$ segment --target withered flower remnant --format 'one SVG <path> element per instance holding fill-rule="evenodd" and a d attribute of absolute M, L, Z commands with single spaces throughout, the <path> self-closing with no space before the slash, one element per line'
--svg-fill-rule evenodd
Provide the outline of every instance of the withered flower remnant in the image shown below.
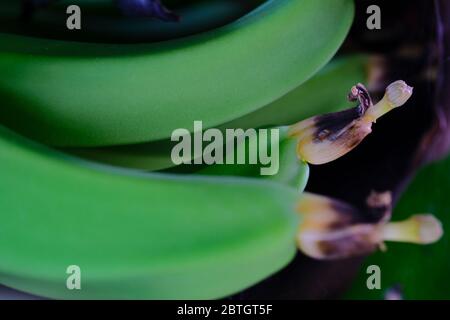
<path fill-rule="evenodd" d="M 406 242 L 420 244 L 430 244 L 439 240 L 443 234 L 442 224 L 433 216 L 428 214 L 413 215 L 406 220 L 398 222 L 390 222 L 391 214 L 391 192 L 378 193 L 374 192 L 367 199 L 368 210 L 372 210 L 383 215 L 379 221 L 373 223 L 360 220 L 364 213 L 347 203 L 327 197 L 303 193 L 297 209 L 303 221 L 298 231 L 297 242 L 299 249 L 305 254 L 313 258 L 324 260 L 341 259 L 371 253 L 378 248 L 385 249 L 384 241 Z"/>
<path fill-rule="evenodd" d="M 372 100 L 366 88 L 362 84 L 358 84 L 352 88 L 348 96 L 350 101 L 359 101 L 358 106 L 343 111 L 316 116 L 305 120 L 293 125 L 289 129 L 289 135 L 294 138 L 298 139 L 297 152 L 299 158 L 311 164 L 322 164 L 336 160 L 349 152 L 362 142 L 367 135 L 372 132 L 372 125 L 376 120 L 389 111 L 406 103 L 406 101 L 412 96 L 413 88 L 409 86 L 403 81 L 400 80 L 393 83 L 387 87 L 384 97 L 377 104 L 373 105 Z"/>

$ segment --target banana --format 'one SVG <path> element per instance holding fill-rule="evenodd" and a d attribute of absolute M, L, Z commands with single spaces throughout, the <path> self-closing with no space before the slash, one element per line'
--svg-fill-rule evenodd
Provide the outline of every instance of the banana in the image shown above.
<path fill-rule="evenodd" d="M 299 160 L 297 153 L 297 148 L 298 140 L 288 137 L 288 127 L 274 128 L 279 130 L 280 135 L 278 143 L 279 147 L 277 151 L 274 150 L 271 143 L 261 145 L 257 142 L 261 138 L 257 131 L 256 135 L 252 135 L 236 146 L 234 154 L 246 154 L 246 159 L 249 159 L 249 155 L 252 151 L 256 154 L 269 154 L 274 152 L 278 152 L 279 156 L 278 163 L 270 165 L 277 168 L 277 173 L 273 175 L 261 176 L 261 168 L 266 166 L 259 164 L 216 164 L 207 166 L 196 172 L 196 174 L 218 176 L 235 176 L 258 177 L 273 180 L 293 187 L 297 189 L 299 193 L 303 192 L 306 186 L 309 176 L 309 165 L 304 161 Z"/>
<path fill-rule="evenodd" d="M 56 146 L 102 146 L 148 142 L 168 138 L 175 128 L 189 128 L 195 120 L 201 119 L 206 127 L 213 127 L 247 114 L 281 97 L 308 79 L 332 57 L 342 42 L 350 27 L 354 11 L 353 0 L 271 0 L 240 19 L 221 28 L 194 36 L 160 43 L 126 45 L 70 42 L 33 38 L 4 33 L 0 33 L 0 96 L 2 100 L 0 119 L 7 126 L 42 142 Z"/>
<path fill-rule="evenodd" d="M 335 59 L 311 79 L 279 99 L 256 111 L 217 127 L 222 130 L 229 128 L 254 128 L 287 125 L 309 117 L 315 114 L 325 113 L 343 109 L 349 104 L 344 93 L 356 83 L 367 83 L 371 76 L 370 70 L 372 62 L 370 57 L 363 55 L 353 55 Z M 170 156 L 174 143 L 170 139 L 142 144 L 95 148 L 64 148 L 63 150 L 85 158 L 118 166 L 148 170 L 157 170 L 166 169 L 174 166 Z"/>
<path fill-rule="evenodd" d="M 295 254 L 295 236 L 299 218 L 294 211 L 299 195 L 295 189 L 262 179 L 227 177 L 202 177 L 136 173 L 80 162 L 28 141 L 1 127 L 0 132 L 0 231 L 0 283 L 19 290 L 51 298 L 108 299 L 195 299 L 218 298 L 237 292 L 263 279 L 286 265 Z M 71 264 L 81 268 L 81 290 L 66 289 L 67 269 Z"/>
<path fill-rule="evenodd" d="M 355 83 L 368 83 L 369 87 L 373 85 L 372 80 L 373 76 L 372 67 L 375 59 L 367 55 L 358 55 L 360 54 L 335 58 L 308 81 L 266 106 L 242 117 L 233 120 L 221 126 L 224 128 L 254 128 L 276 126 L 290 125 L 304 119 L 320 114 L 333 112 L 347 108 L 349 106 L 349 102 L 347 98 L 343 93 L 348 91 Z"/>

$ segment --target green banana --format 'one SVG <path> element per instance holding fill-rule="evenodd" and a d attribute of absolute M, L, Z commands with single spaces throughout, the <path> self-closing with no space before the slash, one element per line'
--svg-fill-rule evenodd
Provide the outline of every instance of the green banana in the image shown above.
<path fill-rule="evenodd" d="M 230 128 L 253 128 L 266 127 L 274 125 L 288 125 L 316 114 L 326 113 L 343 109 L 349 104 L 343 92 L 347 92 L 355 83 L 366 83 L 370 76 L 369 70 L 371 63 L 370 57 L 363 55 L 355 55 L 335 59 L 311 79 L 289 93 L 272 103 L 256 111 L 242 117 L 221 125 L 217 128 L 223 130 Z M 86 158 L 119 166 L 149 170 L 157 170 L 166 169 L 174 166 L 170 156 L 174 143 L 168 140 L 159 141 L 141 144 L 98 148 L 66 148 L 62 150 Z"/>
<path fill-rule="evenodd" d="M 249 113 L 275 100 L 307 80 L 331 58 L 342 42 L 350 27 L 354 11 L 353 0 L 271 0 L 237 21 L 215 30 L 190 37 L 154 44 L 120 45 L 70 42 L 31 38 L 0 32 L 0 96 L 3 103 L 0 113 L 0 119 L 5 125 L 45 143 L 57 146 L 101 146 L 147 142 L 168 138 L 175 128 L 189 128 L 195 120 L 201 119 L 206 127 L 216 126 Z"/>
<path fill-rule="evenodd" d="M 298 198 L 298 192 L 293 188 L 261 179 L 223 177 L 219 178 L 136 173 L 83 163 L 23 139 L 4 128 L 0 128 L 0 243 L 0 283 L 27 292 L 53 298 L 197 299 L 222 297 L 239 291 L 263 279 L 286 265 L 295 253 L 295 235 L 299 221 L 294 209 Z M 67 290 L 66 285 L 66 270 L 71 264 L 81 267 L 81 290 Z"/>
<path fill-rule="evenodd" d="M 261 176 L 261 168 L 265 166 L 258 164 L 219 164 L 209 165 L 195 173 L 202 175 L 223 176 L 237 176 L 258 177 L 268 179 L 291 186 L 297 189 L 299 193 L 303 192 L 306 186 L 309 176 L 309 167 L 307 163 L 298 159 L 297 150 L 298 140 L 288 137 L 288 127 L 276 128 L 280 131 L 279 144 L 279 148 L 278 152 L 279 156 L 277 167 L 277 173 L 274 175 Z M 259 155 L 263 147 L 262 153 L 267 154 L 274 152 L 269 140 L 267 144 L 260 145 L 257 140 L 261 138 L 258 133 L 245 140 L 235 147 L 235 154 L 241 153 L 246 155 L 246 159 L 249 159 L 249 154 L 252 152 Z M 256 147 L 256 151 L 252 149 Z"/>

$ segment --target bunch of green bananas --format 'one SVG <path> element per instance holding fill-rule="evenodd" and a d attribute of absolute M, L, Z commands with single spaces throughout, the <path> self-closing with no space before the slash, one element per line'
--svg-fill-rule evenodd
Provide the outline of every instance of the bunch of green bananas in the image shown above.
<path fill-rule="evenodd" d="M 193 175 L 150 173 L 102 165 L 74 158 L 18 136 L 11 129 L 53 147 L 63 147 L 111 163 L 136 168 L 159 169 L 168 167 L 167 153 L 171 132 L 177 128 L 191 128 L 194 120 L 202 120 L 206 127 L 261 127 L 290 124 L 310 115 L 343 107 L 342 90 L 366 78 L 367 57 L 354 57 L 336 62 L 307 82 L 320 69 L 332 58 L 347 34 L 353 17 L 353 2 L 349 0 L 270 0 L 239 19 L 222 27 L 197 35 L 148 44 L 109 44 L 29 37 L 11 32 L 0 32 L 0 121 L 7 127 L 0 130 L 0 283 L 25 291 L 53 298 L 218 298 L 237 292 L 262 280 L 289 263 L 296 251 L 296 238 L 301 220 L 296 210 L 308 177 L 308 165 L 296 157 L 298 141 L 287 134 L 282 139 L 280 171 L 273 179 L 260 179 L 252 166 L 235 167 L 211 166 Z M 77 264 L 82 270 L 82 290 L 67 290 L 66 285 L 66 268 Z"/>
<path fill-rule="evenodd" d="M 169 138 L 174 128 L 190 128 L 194 120 L 202 120 L 205 127 L 217 126 L 261 108 L 291 91 L 317 72 L 336 52 L 348 31 L 353 17 L 353 5 L 351 0 L 325 0 L 320 2 L 309 0 L 270 0 L 240 19 L 223 27 L 193 36 L 153 44 L 114 44 L 69 42 L 25 37 L 14 34 L 0 33 L 0 90 L 3 102 L 0 116 L 8 126 L 49 145 L 64 147 L 106 146 L 147 142 Z"/>

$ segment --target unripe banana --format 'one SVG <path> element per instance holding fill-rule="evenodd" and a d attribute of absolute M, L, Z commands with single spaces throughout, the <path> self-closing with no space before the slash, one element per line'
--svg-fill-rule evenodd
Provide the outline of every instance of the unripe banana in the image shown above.
<path fill-rule="evenodd" d="M 174 299 L 219 298 L 239 291 L 265 278 L 287 264 L 295 253 L 295 237 L 298 221 L 294 208 L 298 199 L 298 191 L 281 184 L 258 179 L 128 174 L 105 167 L 93 168 L 29 142 L 5 129 L 0 127 L 0 253 L 0 283 L 23 291 L 54 298 L 79 298 Z M 81 268 L 81 290 L 69 290 L 66 286 L 66 270 L 71 264 Z"/>
<path fill-rule="evenodd" d="M 335 59 L 311 79 L 279 99 L 260 109 L 247 115 L 221 125 L 217 128 L 223 130 L 230 128 L 257 128 L 275 125 L 288 125 L 316 114 L 325 113 L 344 109 L 349 103 L 343 93 L 356 83 L 367 83 L 370 76 L 371 59 L 367 56 L 361 55 L 353 55 Z M 149 170 L 158 170 L 165 169 L 175 166 L 170 156 L 171 151 L 176 143 L 169 140 L 164 140 L 142 144 L 95 148 L 65 148 L 64 152 L 70 152 L 82 157 L 119 166 Z"/>
<path fill-rule="evenodd" d="M 260 144 L 259 142 L 262 137 L 257 130 L 255 135 L 251 135 L 235 147 L 234 155 L 241 154 L 245 154 L 246 163 L 242 164 L 216 164 L 207 166 L 196 172 L 196 174 L 218 176 L 235 176 L 256 177 L 268 179 L 294 187 L 300 193 L 304 191 L 309 177 L 309 165 L 304 161 L 299 160 L 297 153 L 297 148 L 298 140 L 288 137 L 288 127 L 271 128 L 271 130 L 279 130 L 279 138 L 277 142 L 278 146 L 275 150 L 272 144 L 272 139 L 267 139 L 267 143 Z M 272 158 L 273 163 L 267 164 L 249 164 L 248 161 L 250 154 L 262 154 L 273 155 L 275 152 L 279 156 Z M 275 171 L 273 175 L 261 175 L 262 168 L 267 168 L 270 166 Z"/>
<path fill-rule="evenodd" d="M 307 80 L 331 58 L 342 42 L 350 27 L 354 9 L 352 0 L 271 0 L 237 21 L 221 28 L 199 35 L 157 44 L 122 45 L 69 42 L 31 38 L 2 33 L 0 37 L 0 93 L 2 100 L 0 118 L 6 125 L 45 143 L 57 146 L 101 146 L 147 142 L 168 138 L 175 128 L 189 128 L 195 120 L 201 119 L 206 127 L 213 127 L 249 113 L 275 100 Z"/>

